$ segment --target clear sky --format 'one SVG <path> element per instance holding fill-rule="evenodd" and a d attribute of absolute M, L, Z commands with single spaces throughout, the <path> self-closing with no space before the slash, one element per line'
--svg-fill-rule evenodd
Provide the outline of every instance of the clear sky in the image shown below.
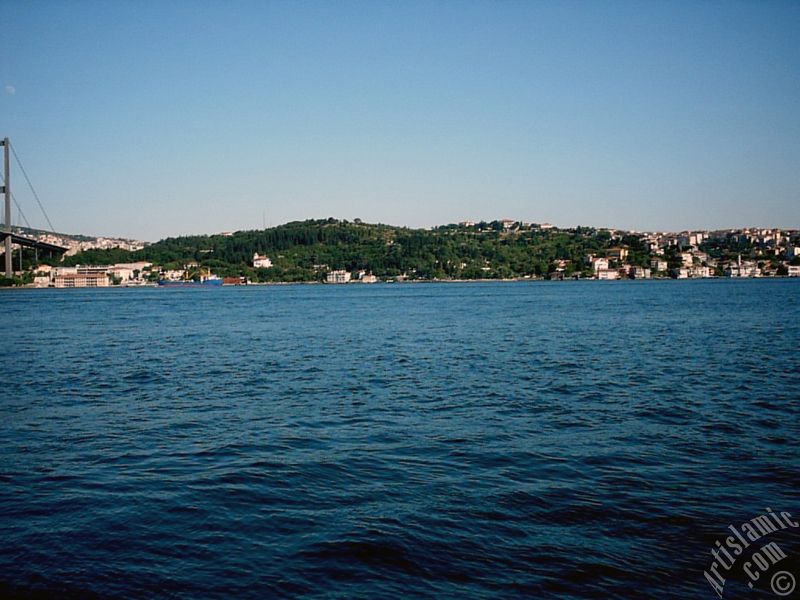
<path fill-rule="evenodd" d="M 58 231 L 126 236 L 154 240 L 170 235 L 259 228 L 296 219 L 334 217 L 413 226 L 496 218 L 643 229 L 717 228 L 750 225 L 800 227 L 800 2 L 754 1 L 509 2 L 445 1 L 285 2 L 116 0 L 109 2 L 0 0 L 3 34 L 0 49 L 0 136 L 10 136 Z M 12 172 L 15 192 L 32 225 L 45 224 L 20 174 Z"/>

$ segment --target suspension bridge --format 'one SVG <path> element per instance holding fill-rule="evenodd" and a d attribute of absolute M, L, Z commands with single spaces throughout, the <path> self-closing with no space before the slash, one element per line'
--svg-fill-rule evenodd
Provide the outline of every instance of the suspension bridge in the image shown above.
<path fill-rule="evenodd" d="M 55 230 L 27 173 L 16 151 L 12 146 L 8 137 L 0 140 L 4 150 L 4 173 L 0 193 L 3 193 L 5 200 L 4 220 L 0 238 L 4 245 L 5 263 L 5 277 L 9 278 L 13 277 L 13 245 L 17 245 L 19 249 L 20 271 L 22 267 L 23 247 L 32 248 L 36 253 L 36 260 L 40 250 L 52 254 L 66 252 L 67 248 L 28 237 L 13 232 L 11 205 L 13 201 L 21 218 L 30 230 L 32 229 L 11 189 L 10 172 L 10 158 L 12 154 L 49 226 L 49 231 L 55 235 Z"/>

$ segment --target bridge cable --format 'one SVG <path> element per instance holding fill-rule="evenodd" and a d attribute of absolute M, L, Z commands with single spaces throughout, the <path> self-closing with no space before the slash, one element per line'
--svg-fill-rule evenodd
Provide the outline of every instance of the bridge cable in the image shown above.
<path fill-rule="evenodd" d="M 11 197 L 21 217 L 24 221 L 29 229 L 34 229 L 30 224 L 24 213 L 21 208 L 13 192 L 12 191 Z M 0 173 L 0 181 L 4 186 L 5 182 L 3 176 Z"/>
<path fill-rule="evenodd" d="M 27 173 L 13 145 L 9 144 L 16 161 L 20 168 L 42 212 L 50 227 L 50 232 L 55 233 L 55 229 L 41 201 L 29 178 Z"/>

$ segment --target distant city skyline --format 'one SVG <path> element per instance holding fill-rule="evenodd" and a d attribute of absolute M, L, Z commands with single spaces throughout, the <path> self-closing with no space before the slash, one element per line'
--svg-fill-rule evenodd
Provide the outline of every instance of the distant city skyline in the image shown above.
<path fill-rule="evenodd" d="M 11 137 L 58 232 L 155 240 L 163 237 L 262 228 L 296 220 L 330 217 L 416 227 L 505 218 L 555 224 L 671 231 L 749 227 L 800 227 L 800 11 L 797 2 L 616 2 L 588 3 L 286 3 L 179 3 L 161 4 L 78 2 L 4 3 L 5 47 L 14 57 L 0 65 L 0 137 Z M 31 225 L 44 228 L 45 222 L 22 177 L 11 168 L 13 189 Z"/>

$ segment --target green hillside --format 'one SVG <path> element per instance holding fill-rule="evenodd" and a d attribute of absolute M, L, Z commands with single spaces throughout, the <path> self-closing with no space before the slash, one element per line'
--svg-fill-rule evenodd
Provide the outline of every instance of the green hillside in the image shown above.
<path fill-rule="evenodd" d="M 546 229 L 518 224 L 506 229 L 501 222 L 480 223 L 473 226 L 448 225 L 428 230 L 328 219 L 293 222 L 265 230 L 243 231 L 228 235 L 196 236 L 167 238 L 134 253 L 118 249 L 88 251 L 66 258 L 66 264 L 101 264 L 146 260 L 165 267 L 177 268 L 189 263 L 198 263 L 221 275 L 245 275 L 256 281 L 311 281 L 323 279 L 326 272 L 332 269 L 365 270 L 381 277 L 405 275 L 412 279 L 465 279 L 543 276 L 555 270 L 557 260 L 571 261 L 564 267 L 568 274 L 580 269 L 586 253 L 596 252 L 615 244 L 624 243 L 632 247 L 633 263 L 645 261 L 646 255 L 637 256 L 639 237 L 612 240 L 608 231 L 580 228 L 566 230 Z M 252 257 L 255 252 L 268 255 L 275 266 L 269 269 L 252 269 Z"/>

